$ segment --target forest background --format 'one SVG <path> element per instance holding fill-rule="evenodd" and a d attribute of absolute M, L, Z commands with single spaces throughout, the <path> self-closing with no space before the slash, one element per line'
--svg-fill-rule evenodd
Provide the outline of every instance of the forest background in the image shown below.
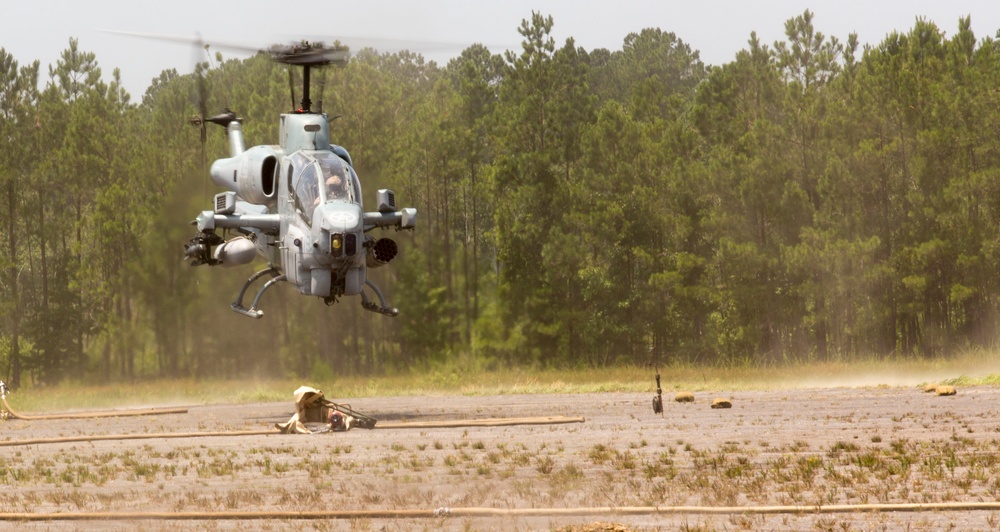
<path fill-rule="evenodd" d="M 263 55 L 236 61 L 216 52 L 191 75 L 165 70 L 136 102 L 121 86 L 118 70 L 105 82 L 96 56 L 70 44 L 47 73 L 0 50 L 0 370 L 9 384 L 95 378 L 108 382 L 163 377 L 224 378 L 269 375 L 363 375 L 447 366 L 476 371 L 505 367 L 552 368 L 657 364 L 775 365 L 799 361 L 840 361 L 871 357 L 937 357 L 996 345 L 1000 302 L 1000 82 L 1000 37 L 977 39 L 967 17 L 951 33 L 924 19 L 872 46 L 822 35 L 809 11 L 786 22 L 786 40 L 767 45 L 755 37 L 727 64 L 708 67 L 678 35 L 651 28 L 628 35 L 620 50 L 583 50 L 570 39 L 557 47 L 550 17 L 535 13 L 521 24 L 522 49 L 497 55 L 476 44 L 442 67 L 410 52 L 357 51 L 347 67 L 314 73 L 313 96 L 333 116 L 332 139 L 350 151 L 369 200 L 377 188 L 394 188 L 401 204 L 419 209 L 417 230 L 393 234 L 402 252 L 390 266 L 371 272 L 401 314 L 394 319 L 366 312 L 350 297 L 331 307 L 282 285 L 265 294 L 263 321 L 250 320 L 228 309 L 242 283 L 261 263 L 239 269 L 191 268 L 183 260 L 183 245 L 196 231 L 189 223 L 217 192 L 207 176 L 208 161 L 228 154 L 223 131 L 211 128 L 205 146 L 187 120 L 198 113 L 199 75 L 206 81 L 209 110 L 231 107 L 243 118 L 247 145 L 276 143 L 279 113 L 290 109 L 287 71 Z"/>

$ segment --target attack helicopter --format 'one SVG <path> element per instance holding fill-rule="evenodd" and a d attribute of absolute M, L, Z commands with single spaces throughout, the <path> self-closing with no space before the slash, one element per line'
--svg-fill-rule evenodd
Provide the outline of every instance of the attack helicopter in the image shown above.
<path fill-rule="evenodd" d="M 389 264 L 398 254 L 398 245 L 392 238 L 372 236 L 373 229 L 414 230 L 417 213 L 416 208 L 397 208 L 395 192 L 388 189 L 377 190 L 375 211 L 363 211 L 361 182 L 346 148 L 330 142 L 330 118 L 321 111 L 313 111 L 310 99 L 310 69 L 331 65 L 345 66 L 350 56 L 345 47 L 304 42 L 292 45 L 277 45 L 262 51 L 279 63 L 302 68 L 302 99 L 298 108 L 280 115 L 278 144 L 245 147 L 240 117 L 226 108 L 220 115 L 205 118 L 204 107 L 196 125 L 217 124 L 227 131 L 230 157 L 215 160 L 210 168 L 211 181 L 227 191 L 214 195 L 213 209 L 201 212 L 192 223 L 198 231 L 184 246 L 184 257 L 193 266 L 237 266 L 249 264 L 259 255 L 269 264 L 246 280 L 230 308 L 243 315 L 260 319 L 264 313 L 259 307 L 263 293 L 280 282 L 292 283 L 302 295 L 318 297 L 331 306 L 343 296 L 360 296 L 363 309 L 389 316 L 398 316 L 398 309 L 390 306 L 379 287 L 368 276 L 368 270 Z M 267 277 L 247 308 L 243 302 L 254 282 Z"/>

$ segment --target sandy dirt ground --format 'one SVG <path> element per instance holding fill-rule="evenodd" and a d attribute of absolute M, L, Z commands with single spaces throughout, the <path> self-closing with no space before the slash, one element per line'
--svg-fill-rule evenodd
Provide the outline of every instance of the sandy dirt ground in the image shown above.
<path fill-rule="evenodd" d="M 696 393 L 695 403 L 679 404 L 667 393 L 663 416 L 652 413 L 651 394 L 608 394 L 368 398 L 351 401 L 354 408 L 388 422 L 543 416 L 583 416 L 583 423 L 535 426 L 380 429 L 306 435 L 266 435 L 31 444 L 0 446 L 0 513 L 311 511 L 362 510 L 438 510 L 442 516 L 296 520 L 173 519 L 0 522 L 0 528 L 104 530 L 237 529 L 282 530 L 293 527 L 323 530 L 926 530 L 996 530 L 1000 524 L 1000 511 L 985 509 L 946 511 L 783 512 L 769 515 L 735 511 L 723 514 L 642 512 L 632 515 L 586 509 L 629 508 L 806 506 L 1000 501 L 999 388 L 981 387 L 959 389 L 956 396 L 940 397 L 912 387 L 871 387 L 762 392 Z M 267 430 L 293 413 L 290 390 L 288 403 L 191 406 L 186 414 L 88 420 L 0 421 L 0 441 L 110 434 Z M 539 509 L 543 515 L 447 516 L 448 508 Z M 709 408 L 716 396 L 731 399 L 731 409 Z M 566 508 L 579 509 L 585 515 L 559 515 Z"/>

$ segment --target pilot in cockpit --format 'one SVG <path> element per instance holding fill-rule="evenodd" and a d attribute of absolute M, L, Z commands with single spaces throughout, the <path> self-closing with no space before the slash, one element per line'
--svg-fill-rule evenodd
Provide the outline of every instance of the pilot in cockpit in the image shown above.
<path fill-rule="evenodd" d="M 326 199 L 330 200 L 344 197 L 344 178 L 343 178 L 336 174 L 330 174 L 330 177 L 326 177 Z"/>
<path fill-rule="evenodd" d="M 327 194 L 327 200 L 344 198 L 346 194 L 345 182 L 342 176 L 335 173 L 331 173 L 326 180 Z"/>

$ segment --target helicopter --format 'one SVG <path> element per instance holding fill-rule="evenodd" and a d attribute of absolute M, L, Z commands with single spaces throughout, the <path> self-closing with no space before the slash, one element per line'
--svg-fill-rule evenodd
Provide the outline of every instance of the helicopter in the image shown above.
<path fill-rule="evenodd" d="M 280 115 L 278 145 L 245 146 L 240 118 L 228 108 L 216 116 L 205 117 L 203 102 L 201 117 L 191 121 L 203 129 L 208 122 L 225 128 L 229 146 L 229 157 L 213 161 L 210 170 L 211 181 L 226 191 L 214 195 L 213 209 L 200 212 L 192 223 L 198 231 L 184 246 L 184 258 L 193 266 L 241 267 L 261 256 L 269 265 L 247 278 L 230 308 L 247 317 L 261 319 L 265 313 L 259 307 L 264 292 L 281 281 L 294 285 L 301 294 L 320 298 L 330 306 L 344 296 L 360 296 L 363 309 L 393 317 L 400 311 L 389 304 L 379 287 L 368 277 L 368 270 L 388 265 L 398 254 L 398 245 L 392 238 L 372 236 L 373 229 L 414 230 L 418 211 L 412 207 L 397 209 L 396 194 L 390 189 L 376 190 L 376 211 L 364 212 L 361 183 L 347 149 L 330 141 L 330 118 L 321 111 L 313 111 L 310 99 L 310 69 L 347 63 L 350 54 L 345 47 L 306 42 L 290 45 L 275 45 L 264 51 L 276 62 L 303 69 L 301 106 Z M 268 277 L 247 308 L 243 302 L 255 281 Z"/>

